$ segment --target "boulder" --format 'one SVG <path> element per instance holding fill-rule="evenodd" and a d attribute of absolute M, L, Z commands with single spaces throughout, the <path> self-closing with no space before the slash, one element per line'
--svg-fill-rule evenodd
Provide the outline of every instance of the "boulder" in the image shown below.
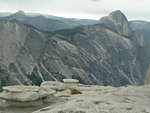
<path fill-rule="evenodd" d="M 5 100 L 7 105 L 10 106 L 39 106 L 43 104 L 43 98 L 44 100 L 47 96 L 49 99 L 54 97 L 53 96 L 53 95 L 55 92 L 56 91 L 46 86 L 39 87 L 37 86 L 29 86 L 17 85 L 15 86 L 8 86 L 3 88 L 4 91 L 1 93 L 0 94 L 0 99 L 1 99 Z"/>
<path fill-rule="evenodd" d="M 45 81 L 41 83 L 41 86 L 55 86 L 59 84 L 61 84 L 61 82 L 55 81 Z"/>
<path fill-rule="evenodd" d="M 55 95 L 54 93 L 54 95 L 50 95 L 42 99 L 43 102 L 46 103 L 50 103 L 48 104 L 52 103 L 56 103 L 58 99 Z"/>
<path fill-rule="evenodd" d="M 4 91 L 1 93 L 0 94 L 0 99 L 2 99 L 12 101 L 21 101 L 19 102 L 33 101 L 38 100 L 40 97 L 39 92 L 38 94 L 39 88 L 38 86 L 29 86 L 17 85 L 15 86 L 8 86 L 3 88 Z"/>
<path fill-rule="evenodd" d="M 32 92 L 30 91 L 34 92 L 38 92 L 39 88 L 38 86 L 29 86 L 19 85 L 15 85 L 13 86 L 9 86 L 3 87 L 3 91 L 14 92 L 18 92 L 16 93 L 23 92 Z"/>
<path fill-rule="evenodd" d="M 7 100 L 1 100 L 0 98 L 0 108 L 2 108 L 3 106 L 3 108 L 7 106 L 6 101 Z"/>
<path fill-rule="evenodd" d="M 63 79 L 63 82 L 67 84 L 78 84 L 79 82 L 79 80 L 73 79 Z"/>
<path fill-rule="evenodd" d="M 41 83 L 41 87 L 44 87 L 42 86 L 46 87 L 45 86 L 48 87 L 51 89 L 58 91 L 62 91 L 68 89 L 69 87 L 69 86 L 63 83 L 55 81 L 45 81 Z"/>
<path fill-rule="evenodd" d="M 39 95 L 41 99 L 54 94 L 56 91 L 52 89 L 48 86 L 43 86 L 41 87 L 40 87 L 39 91 Z"/>

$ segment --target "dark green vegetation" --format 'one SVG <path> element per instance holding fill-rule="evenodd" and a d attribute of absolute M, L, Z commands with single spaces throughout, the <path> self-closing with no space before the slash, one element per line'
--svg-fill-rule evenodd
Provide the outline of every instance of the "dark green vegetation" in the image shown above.
<path fill-rule="evenodd" d="M 5 85 L 9 84 L 9 76 L 5 76 L 7 77 L 3 77 L 1 80 L 1 85 L 3 86 L 7 86 Z"/>
<path fill-rule="evenodd" d="M 77 94 L 81 94 L 83 93 L 76 89 L 71 89 L 71 94 L 73 95 Z"/>
<path fill-rule="evenodd" d="M 0 73 L 4 71 L 2 70 L 4 69 L 0 68 Z"/>
<path fill-rule="evenodd" d="M 86 84 L 86 82 L 80 77 L 76 75 L 72 75 L 72 79 L 75 79 L 79 80 L 79 83 L 84 84 Z"/>
<path fill-rule="evenodd" d="M 41 78 L 38 76 L 33 72 L 32 72 L 30 76 L 28 73 L 27 77 L 32 81 L 32 85 L 35 85 L 40 86 L 40 85 L 42 82 Z"/>

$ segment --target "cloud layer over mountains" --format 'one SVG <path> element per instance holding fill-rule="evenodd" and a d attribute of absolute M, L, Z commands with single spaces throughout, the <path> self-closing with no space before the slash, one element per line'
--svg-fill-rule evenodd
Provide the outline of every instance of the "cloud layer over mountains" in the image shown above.
<path fill-rule="evenodd" d="M 114 10 L 120 10 L 131 19 L 139 19 L 148 20 L 150 17 L 150 10 L 149 6 L 150 2 L 149 0 L 10 0 L 0 0 L 0 11 L 11 11 L 15 12 L 19 10 L 23 10 L 26 12 L 32 12 L 45 13 L 60 16 L 67 17 L 86 18 L 90 18 L 97 19 L 97 20 L 101 17 L 106 15 Z"/>

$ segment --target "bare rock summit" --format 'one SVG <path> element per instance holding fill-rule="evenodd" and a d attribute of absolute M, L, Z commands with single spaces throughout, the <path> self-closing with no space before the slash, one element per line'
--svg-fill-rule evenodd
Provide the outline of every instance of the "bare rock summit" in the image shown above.
<path fill-rule="evenodd" d="M 129 25 L 128 21 L 126 17 L 120 10 L 117 10 L 109 14 L 109 16 L 102 17 L 99 22 L 101 24 L 105 27 L 108 28 L 113 31 L 119 34 L 120 35 L 122 35 L 126 37 L 130 37 L 132 35 L 132 31 Z"/>

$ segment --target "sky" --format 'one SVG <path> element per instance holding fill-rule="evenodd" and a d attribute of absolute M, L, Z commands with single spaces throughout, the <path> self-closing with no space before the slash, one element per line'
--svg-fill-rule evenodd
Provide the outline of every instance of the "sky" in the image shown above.
<path fill-rule="evenodd" d="M 94 19 L 98 20 L 102 17 L 107 15 L 111 12 L 115 10 L 120 10 L 126 15 L 129 20 L 145 20 L 150 21 L 150 0 L 0 0 L 0 12 L 17 12 L 18 10 L 22 10 L 26 13 L 36 13 L 49 14 L 57 16 L 75 18 L 81 18 Z"/>

